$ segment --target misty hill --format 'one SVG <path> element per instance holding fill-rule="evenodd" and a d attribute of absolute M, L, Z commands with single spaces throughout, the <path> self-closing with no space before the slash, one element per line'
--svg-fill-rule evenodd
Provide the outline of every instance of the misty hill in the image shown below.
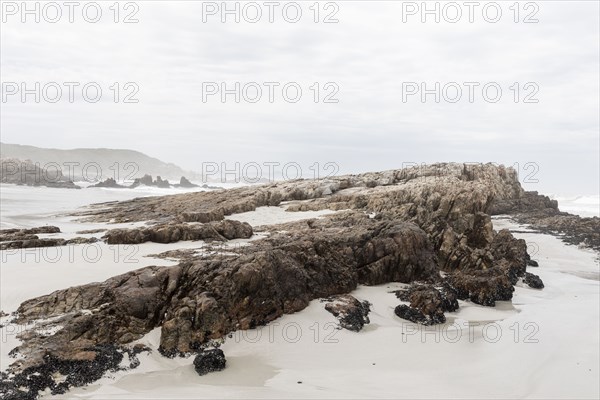
<path fill-rule="evenodd" d="M 55 169 L 59 166 L 65 176 L 71 177 L 75 181 L 83 180 L 96 181 L 113 178 L 119 181 L 126 179 L 131 180 L 142 177 L 146 174 L 160 176 L 177 182 L 182 175 L 194 180 L 201 179 L 200 174 L 185 170 L 174 164 L 164 162 L 156 158 L 151 157 L 138 151 L 123 149 L 92 148 L 62 149 L 43 148 L 26 145 L 0 143 L 0 158 L 7 159 L 31 160 L 43 169 Z"/>

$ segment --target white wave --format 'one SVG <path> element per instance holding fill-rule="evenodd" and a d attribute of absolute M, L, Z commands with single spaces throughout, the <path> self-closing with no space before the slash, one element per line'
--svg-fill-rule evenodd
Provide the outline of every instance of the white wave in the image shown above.
<path fill-rule="evenodd" d="M 573 195 L 569 196 L 561 195 L 550 195 L 549 197 L 558 201 L 559 209 L 567 212 L 585 217 L 600 217 L 600 195 Z"/>

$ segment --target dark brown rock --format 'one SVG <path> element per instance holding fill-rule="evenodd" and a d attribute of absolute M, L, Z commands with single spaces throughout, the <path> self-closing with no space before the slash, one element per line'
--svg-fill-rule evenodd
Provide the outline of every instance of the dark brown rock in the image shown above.
<path fill-rule="evenodd" d="M 445 318 L 442 313 L 441 318 L 443 319 L 439 320 L 433 319 L 423 313 L 417 309 L 404 304 L 400 304 L 394 309 L 394 313 L 399 317 L 406 320 L 416 323 L 424 325 L 431 325 L 437 323 L 441 323 L 445 322 Z"/>
<path fill-rule="evenodd" d="M 497 267 L 487 269 L 467 272 L 459 271 L 455 272 L 449 277 L 448 281 L 452 287 L 456 290 L 458 298 L 462 300 L 470 300 L 477 304 L 488 306 L 494 306 L 496 301 L 506 301 L 511 300 L 514 289 L 513 285 L 505 269 Z"/>
<path fill-rule="evenodd" d="M 368 316 L 370 309 L 370 303 L 367 301 L 360 301 L 350 295 L 340 295 L 327 300 L 331 301 L 325 305 L 325 309 L 334 315 L 339 321 L 341 327 L 358 333 L 363 327 L 366 324 L 370 323 Z"/>
<path fill-rule="evenodd" d="M 532 288 L 538 289 L 542 289 L 545 287 L 544 286 L 543 282 L 539 276 L 528 272 L 526 273 L 525 274 L 524 281 L 526 284 Z"/>
<path fill-rule="evenodd" d="M 397 297 L 401 300 L 410 302 L 410 306 L 402 305 L 396 307 L 395 312 L 401 318 L 425 325 L 429 325 L 446 322 L 444 311 L 454 311 L 454 309 L 450 310 L 446 310 L 446 307 L 452 307 L 453 303 L 444 298 L 439 290 L 431 285 L 427 285 L 417 284 L 410 287 L 406 290 L 402 290 L 395 292 Z"/>

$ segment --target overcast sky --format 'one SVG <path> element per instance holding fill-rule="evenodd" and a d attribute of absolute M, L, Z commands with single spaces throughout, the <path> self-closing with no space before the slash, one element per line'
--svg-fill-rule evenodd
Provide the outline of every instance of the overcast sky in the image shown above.
<path fill-rule="evenodd" d="M 203 8 L 210 12 L 211 4 L 191 1 L 136 1 L 137 9 L 121 2 L 120 23 L 114 23 L 113 1 L 100 2 L 103 14 L 98 24 L 84 21 L 81 9 L 74 10 L 75 23 L 69 23 L 66 6 L 60 22 L 50 24 L 43 16 L 37 24 L 30 15 L 25 23 L 4 1 L 1 31 L 1 74 L 3 85 L 13 82 L 33 88 L 35 83 L 97 82 L 103 90 L 100 102 L 90 103 L 82 98 L 80 85 L 71 104 L 68 100 L 68 87 L 63 86 L 63 98 L 56 103 L 36 102 L 30 94 L 23 103 L 19 94 L 4 97 L 1 106 L 1 141 L 55 148 L 100 147 L 135 149 L 188 169 L 201 170 L 201 162 L 297 162 L 305 168 L 315 163 L 336 162 L 343 173 L 398 168 L 403 164 L 442 161 L 490 161 L 520 166 L 521 177 L 530 176 L 525 188 L 551 193 L 599 194 L 599 6 L 597 1 L 539 1 L 521 6 L 516 24 L 513 1 L 499 2 L 503 15 L 493 24 L 495 9 L 489 6 L 483 14 L 483 1 L 474 11 L 472 24 L 463 2 L 457 2 L 463 14 L 459 22 L 451 23 L 457 9 L 448 7 L 437 24 L 431 15 L 424 23 L 408 2 L 338 1 L 332 5 L 320 4 L 319 23 L 314 23 L 313 1 L 301 3 L 302 17 L 296 24 L 285 21 L 281 5 L 274 10 L 274 23 L 268 22 L 268 7 L 258 1 L 263 14 L 260 22 L 221 20 L 221 14 L 203 16 Z M 225 82 L 230 89 L 237 82 L 280 82 L 270 103 L 266 85 L 258 103 L 236 102 L 231 94 L 223 104 L 218 94 L 202 99 L 203 82 Z M 413 83 L 425 82 L 429 89 L 452 82 L 460 84 L 463 96 L 456 104 L 453 85 L 437 104 L 432 93 L 422 102 L 419 94 L 402 98 Z M 135 103 L 115 102 L 110 86 L 119 81 L 121 97 L 133 90 L 122 85 L 133 81 L 139 88 Z M 296 104 L 284 100 L 281 87 L 291 81 L 302 88 L 302 96 Z M 138 23 L 125 24 L 121 20 L 133 11 Z M 337 86 L 336 103 L 322 102 Z M 469 101 L 469 88 L 463 82 L 475 82 L 473 103 Z M 494 82 L 488 92 L 490 102 L 483 97 L 482 86 Z M 502 88 L 502 96 L 493 104 L 494 87 Z M 319 82 L 319 101 L 314 103 L 314 82 Z M 296 9 L 288 7 L 286 17 L 293 20 Z M 323 23 L 323 19 L 330 14 L 338 23 Z M 255 17 L 255 9 L 246 8 L 248 18 Z M 48 8 L 46 18 L 54 18 L 54 11 Z M 524 18 L 540 20 L 536 23 L 523 23 Z M 515 104 L 516 86 L 520 96 Z"/>

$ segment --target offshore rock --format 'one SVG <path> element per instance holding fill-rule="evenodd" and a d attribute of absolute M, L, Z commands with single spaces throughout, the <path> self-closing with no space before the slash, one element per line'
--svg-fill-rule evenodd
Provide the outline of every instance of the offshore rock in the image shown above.
<path fill-rule="evenodd" d="M 92 187 L 105 188 L 126 188 L 126 186 L 118 184 L 114 178 L 107 178 L 106 180 L 98 183 L 94 185 L 89 186 L 90 188 Z"/>
<path fill-rule="evenodd" d="M 194 184 L 188 180 L 188 179 L 183 176 L 180 179 L 180 180 L 179 184 L 173 185 L 176 187 L 187 188 L 191 188 L 198 187 L 198 185 Z"/>
<path fill-rule="evenodd" d="M 168 188 L 171 186 L 168 181 L 169 180 L 164 180 L 160 177 L 162 176 L 157 176 L 157 178 L 155 182 L 154 183 L 157 187 L 162 188 Z"/>
<path fill-rule="evenodd" d="M 128 187 L 133 188 L 137 187 L 141 185 L 148 186 L 152 186 L 160 188 L 170 188 L 171 186 L 167 180 L 162 180 L 161 176 L 157 176 L 156 180 L 153 180 L 151 175 L 146 174 L 141 178 L 135 178 L 134 182 Z"/>
<path fill-rule="evenodd" d="M 131 183 L 130 188 L 134 188 L 141 185 L 150 186 L 155 186 L 152 176 L 146 174 L 141 178 L 136 178 L 132 184 Z"/>

